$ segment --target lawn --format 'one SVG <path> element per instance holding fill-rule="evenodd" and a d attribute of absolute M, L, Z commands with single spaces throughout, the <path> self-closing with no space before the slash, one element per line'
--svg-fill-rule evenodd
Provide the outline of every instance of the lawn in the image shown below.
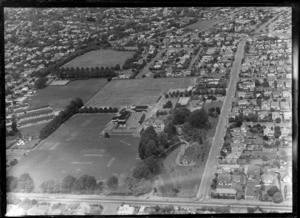
<path fill-rule="evenodd" d="M 191 78 L 164 78 L 160 79 L 148 78 L 143 79 L 125 80 L 114 80 L 110 82 L 86 103 L 87 106 L 105 106 L 118 107 L 130 105 L 151 105 L 155 104 L 159 96 L 162 92 L 171 88 L 187 88 L 191 82 Z"/>
<path fill-rule="evenodd" d="M 63 109 L 68 105 L 70 101 L 77 97 L 81 98 L 85 103 L 98 91 L 107 83 L 107 79 L 89 79 L 87 80 L 78 80 L 70 82 L 64 86 L 49 86 L 44 89 L 38 90 L 37 95 L 31 97 L 28 101 L 31 107 L 37 107 L 45 105 L 49 105 L 53 107 L 54 110 L 59 110 Z"/>
<path fill-rule="evenodd" d="M 211 20 L 200 20 L 197 22 L 186 27 L 187 28 L 192 29 L 196 29 L 200 30 L 200 31 L 211 27 L 219 22 L 218 20 L 213 19 Z"/>
<path fill-rule="evenodd" d="M 103 50 L 102 50 L 101 48 L 101 50 L 91 51 L 84 54 L 78 57 L 77 57 L 64 65 L 63 67 L 93 67 L 109 67 L 113 66 L 113 68 L 116 64 L 120 64 L 120 66 L 122 66 L 128 58 L 133 56 L 134 52 L 126 51 Z"/>
<path fill-rule="evenodd" d="M 98 180 L 105 180 L 114 174 L 120 177 L 124 177 L 135 164 L 138 156 L 137 150 L 139 138 L 135 138 L 131 136 L 112 136 L 108 139 L 101 137 L 100 133 L 110 119 L 112 118 L 113 114 L 77 114 L 65 123 L 44 141 L 33 151 L 29 153 L 26 157 L 22 158 L 18 164 L 8 171 L 8 175 L 18 176 L 24 173 L 29 173 L 35 182 L 36 187 L 46 180 L 53 179 L 61 181 L 67 175 L 72 175 L 78 178 L 83 174 L 87 174 L 93 176 Z"/>

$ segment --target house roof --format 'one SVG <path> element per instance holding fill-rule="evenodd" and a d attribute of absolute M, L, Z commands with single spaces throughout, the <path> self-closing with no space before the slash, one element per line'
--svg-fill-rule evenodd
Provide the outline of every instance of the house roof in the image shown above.
<path fill-rule="evenodd" d="M 236 190 L 229 188 L 216 188 L 216 193 L 223 194 L 236 194 Z"/>

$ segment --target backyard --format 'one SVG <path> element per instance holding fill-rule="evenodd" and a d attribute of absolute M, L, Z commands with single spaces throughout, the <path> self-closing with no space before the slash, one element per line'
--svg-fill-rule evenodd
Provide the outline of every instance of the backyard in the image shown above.
<path fill-rule="evenodd" d="M 101 50 L 91 51 L 84 54 L 78 57 L 77 57 L 64 65 L 63 67 L 75 67 L 73 68 L 80 67 L 110 67 L 114 67 L 118 63 L 121 67 L 128 58 L 133 56 L 134 52 L 126 51 L 103 50 L 101 48 Z"/>
<path fill-rule="evenodd" d="M 101 131 L 115 114 L 77 114 L 65 123 L 44 141 L 34 150 L 20 160 L 20 162 L 8 171 L 8 175 L 19 176 L 24 173 L 29 173 L 33 179 L 37 188 L 40 183 L 50 179 L 61 180 L 68 175 L 72 175 L 78 178 L 83 174 L 87 174 L 93 176 L 98 180 L 105 180 L 111 176 L 116 175 L 121 178 L 127 175 L 127 172 L 134 166 L 138 156 L 137 149 L 139 138 L 135 138 L 131 136 L 111 136 L 108 140 L 99 135 Z"/>
<path fill-rule="evenodd" d="M 36 95 L 31 97 L 28 101 L 31 107 L 37 107 L 46 105 L 50 105 L 54 110 L 62 110 L 68 105 L 70 101 L 78 97 L 82 99 L 84 103 L 88 101 L 93 95 L 107 84 L 107 79 L 90 79 L 88 80 L 78 80 L 70 82 L 66 85 L 62 86 L 49 86 L 43 89 L 39 90 Z"/>

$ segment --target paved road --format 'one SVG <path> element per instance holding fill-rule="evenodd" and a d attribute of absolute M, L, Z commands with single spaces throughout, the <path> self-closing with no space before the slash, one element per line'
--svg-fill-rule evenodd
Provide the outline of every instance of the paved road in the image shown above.
<path fill-rule="evenodd" d="M 108 204 L 120 204 L 124 203 L 138 205 L 145 205 L 149 206 L 160 205 L 170 205 L 188 207 L 193 207 L 197 208 L 205 206 L 220 207 L 228 206 L 230 204 L 230 208 L 239 208 L 254 207 L 259 206 L 264 209 L 280 211 L 292 211 L 291 205 L 285 204 L 265 203 L 267 202 L 260 203 L 254 202 L 249 204 L 245 204 L 245 202 L 233 202 L 232 205 L 230 200 L 226 201 L 226 203 L 217 201 L 219 200 L 214 201 L 204 202 L 202 203 L 193 201 L 190 199 L 168 198 L 159 198 L 154 200 L 143 197 L 123 196 L 110 196 L 88 195 L 72 195 L 50 194 L 28 193 L 10 193 L 7 195 L 22 198 L 29 198 L 47 202 L 58 202 L 62 203 L 79 202 L 95 203 Z"/>
<path fill-rule="evenodd" d="M 259 26 L 254 32 L 254 34 L 258 33 L 265 28 L 272 22 L 279 17 L 282 13 L 283 12 L 279 12 L 279 13 L 265 23 Z"/>
<path fill-rule="evenodd" d="M 223 138 L 226 130 L 227 118 L 230 112 L 232 99 L 234 95 L 238 78 L 239 71 L 244 53 L 245 39 L 242 39 L 239 44 L 237 50 L 235 57 L 235 62 L 234 60 L 233 66 L 231 70 L 231 76 L 229 85 L 227 90 L 227 94 L 224 100 L 216 131 L 215 135 L 212 142 L 212 146 L 210 150 L 209 156 L 207 161 L 203 175 L 202 181 L 198 190 L 197 197 L 201 200 L 207 197 L 211 182 L 214 176 L 215 172 L 214 167 L 218 166 L 218 159 L 223 142 Z"/>
<path fill-rule="evenodd" d="M 146 65 L 136 77 L 137 78 L 142 78 L 142 76 L 148 73 L 149 72 L 150 72 L 149 68 L 152 66 L 155 61 L 161 58 L 161 54 L 167 50 L 165 49 L 161 49 L 163 50 L 159 50 L 155 57 L 149 62 Z"/>

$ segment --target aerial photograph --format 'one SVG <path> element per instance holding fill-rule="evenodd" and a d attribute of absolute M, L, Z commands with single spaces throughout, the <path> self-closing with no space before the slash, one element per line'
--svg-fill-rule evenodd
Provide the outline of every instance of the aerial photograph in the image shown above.
<path fill-rule="evenodd" d="M 85 7 L 37 7 L 4 7 L 5 110 L 6 114 L 6 183 L 7 199 L 6 216 L 61 215 L 129 215 L 278 213 L 293 213 L 292 128 L 292 7 Z"/>

